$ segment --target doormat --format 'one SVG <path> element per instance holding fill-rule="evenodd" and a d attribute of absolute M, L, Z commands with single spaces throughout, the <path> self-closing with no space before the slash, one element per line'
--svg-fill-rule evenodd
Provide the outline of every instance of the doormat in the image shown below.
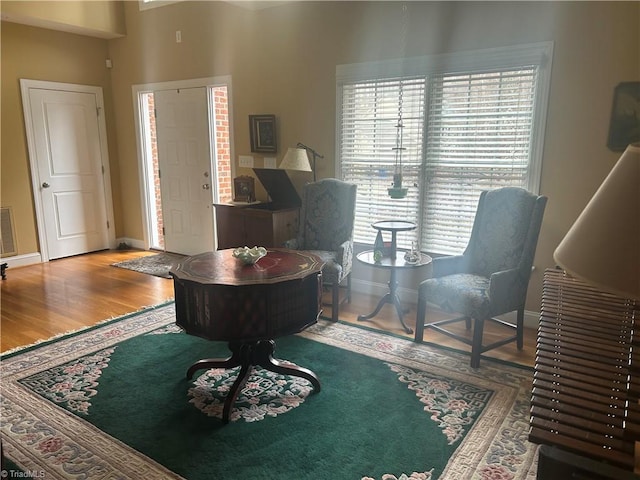
<path fill-rule="evenodd" d="M 183 255 L 163 252 L 155 255 L 141 257 L 124 261 L 111 264 L 112 266 L 125 269 L 169 279 L 172 278 L 169 274 L 170 269 L 177 265 L 182 259 L 187 258 Z"/>

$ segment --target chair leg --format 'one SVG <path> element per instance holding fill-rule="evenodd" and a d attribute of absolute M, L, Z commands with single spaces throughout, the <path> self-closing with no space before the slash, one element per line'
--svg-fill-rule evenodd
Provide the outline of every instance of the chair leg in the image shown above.
<path fill-rule="evenodd" d="M 518 351 L 523 349 L 524 329 L 524 307 L 523 307 L 519 309 L 518 308 L 517 312 L 516 335 L 517 347 Z"/>
<path fill-rule="evenodd" d="M 339 307 L 340 304 L 339 299 L 339 284 L 337 281 L 332 284 L 332 321 L 336 322 L 338 321 Z"/>
<path fill-rule="evenodd" d="M 347 302 L 350 303 L 351 303 L 351 274 L 350 272 L 347 276 Z"/>
<path fill-rule="evenodd" d="M 416 323 L 415 330 L 414 341 L 419 342 L 423 341 L 424 332 L 424 328 L 426 313 L 426 300 L 419 295 L 417 308 Z"/>
<path fill-rule="evenodd" d="M 473 368 L 479 368 L 480 364 L 480 358 L 482 347 L 483 334 L 484 324 L 484 319 L 474 319 L 474 327 L 472 344 L 471 359 L 470 366 Z"/>

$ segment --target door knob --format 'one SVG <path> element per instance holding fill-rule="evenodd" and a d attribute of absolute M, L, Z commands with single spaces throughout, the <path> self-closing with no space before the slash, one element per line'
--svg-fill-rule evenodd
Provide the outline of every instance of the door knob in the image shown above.
<path fill-rule="evenodd" d="M 42 184 L 42 188 L 49 188 L 50 186 L 51 185 L 46 182 L 43 182 Z"/>
<path fill-rule="evenodd" d="M 202 187 L 203 189 L 208 190 L 210 189 L 210 184 L 203 184 Z"/>

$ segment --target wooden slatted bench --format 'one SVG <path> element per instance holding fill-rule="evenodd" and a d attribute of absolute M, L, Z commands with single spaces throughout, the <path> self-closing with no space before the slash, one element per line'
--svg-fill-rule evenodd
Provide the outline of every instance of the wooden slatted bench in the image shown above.
<path fill-rule="evenodd" d="M 606 293 L 559 270 L 550 269 L 545 272 L 532 395 L 529 440 L 536 443 L 548 445 L 628 471 L 634 471 L 636 441 L 640 440 L 640 382 L 639 378 L 640 358 L 638 351 L 640 333 L 635 330 L 639 327 L 640 306 L 637 302 Z"/>

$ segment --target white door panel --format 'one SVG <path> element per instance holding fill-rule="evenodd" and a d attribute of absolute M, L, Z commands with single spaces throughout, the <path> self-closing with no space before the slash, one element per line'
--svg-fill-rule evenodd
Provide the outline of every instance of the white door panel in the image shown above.
<path fill-rule="evenodd" d="M 202 87 L 176 90 L 167 90 L 154 92 L 162 204 L 164 223 L 164 237 L 165 249 L 170 252 L 192 255 L 203 252 L 214 250 L 213 193 L 211 178 L 211 148 L 209 132 L 208 102 L 206 89 Z"/>
<path fill-rule="evenodd" d="M 49 258 L 54 259 L 109 248 L 110 241 L 105 188 L 103 174 L 103 158 L 98 114 L 98 104 L 95 94 L 83 92 L 30 88 L 29 93 L 31 143 L 34 147 L 30 152 L 35 158 L 43 224 L 38 226 L 46 231 L 44 236 Z"/>
<path fill-rule="evenodd" d="M 65 192 L 54 192 L 53 197 L 53 202 L 54 216 L 56 220 L 57 234 L 57 239 L 63 239 L 75 237 L 82 235 L 88 232 L 95 232 L 99 231 L 99 226 L 96 221 L 96 217 L 90 214 L 96 211 L 97 207 L 93 199 L 94 194 L 91 192 L 76 192 L 69 191 Z"/>

